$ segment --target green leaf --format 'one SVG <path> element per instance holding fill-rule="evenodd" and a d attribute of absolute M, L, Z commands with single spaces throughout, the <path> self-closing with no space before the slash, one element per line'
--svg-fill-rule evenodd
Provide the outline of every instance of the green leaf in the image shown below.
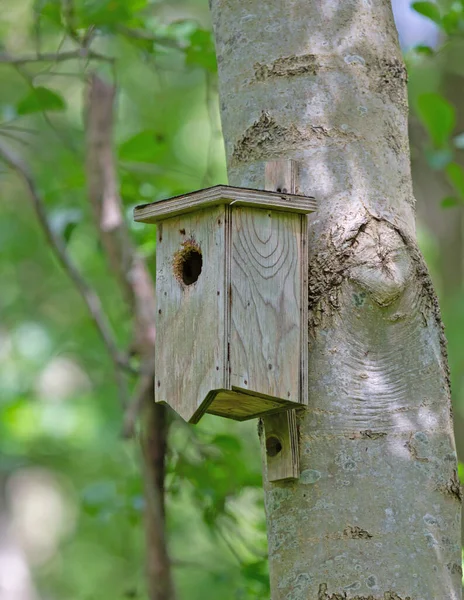
<path fill-rule="evenodd" d="M 62 96 L 56 93 L 56 92 L 44 87 L 36 87 L 18 103 L 16 108 L 19 115 L 24 115 L 42 111 L 63 111 L 66 107 L 66 103 Z"/>
<path fill-rule="evenodd" d="M 459 164 L 455 163 L 450 163 L 446 169 L 446 174 L 456 190 L 463 199 L 464 197 L 464 170 Z"/>
<path fill-rule="evenodd" d="M 445 197 L 441 202 L 441 206 L 446 209 L 455 207 L 463 203 L 457 198 L 453 197 Z"/>
<path fill-rule="evenodd" d="M 438 7 L 435 3 L 426 1 L 421 1 L 412 3 L 412 8 L 417 12 L 422 15 L 430 19 L 436 23 L 441 25 L 441 17 L 440 12 Z"/>
<path fill-rule="evenodd" d="M 460 462 L 459 461 L 458 468 L 458 474 L 461 481 L 463 481 L 464 479 L 464 463 Z"/>
<path fill-rule="evenodd" d="M 443 27 L 447 34 L 450 35 L 456 33 L 459 29 L 460 22 L 462 17 L 462 10 L 455 10 L 453 7 L 450 11 L 443 16 Z"/>
<path fill-rule="evenodd" d="M 161 133 L 149 130 L 145 130 L 136 134 L 122 143 L 119 147 L 119 159 L 122 160 L 140 162 L 156 162 L 166 151 L 166 145 L 164 137 Z"/>
<path fill-rule="evenodd" d="M 97 26 L 110 29 L 119 24 L 130 24 L 136 14 L 146 7 L 147 0 L 76 0 L 76 13 L 80 27 Z"/>
<path fill-rule="evenodd" d="M 419 45 L 415 47 L 415 51 L 420 54 L 422 54 L 428 56 L 434 56 L 434 50 L 430 47 L 426 45 Z"/>
<path fill-rule="evenodd" d="M 199 30 L 194 31 L 190 37 L 190 45 L 186 51 L 186 64 L 189 65 L 201 67 L 210 72 L 215 73 L 217 69 L 215 50 L 212 34 L 210 31 L 198 29 Z"/>
<path fill-rule="evenodd" d="M 446 145 L 454 128 L 456 119 L 454 107 L 444 98 L 440 94 L 434 93 L 427 93 L 419 96 L 417 102 L 417 111 L 421 120 L 425 126 L 435 146 L 439 148 Z"/>
<path fill-rule="evenodd" d="M 61 0 L 37 0 L 35 4 L 34 9 L 39 19 L 45 18 L 49 20 L 56 25 L 60 26 L 62 25 L 61 14 Z"/>
<path fill-rule="evenodd" d="M 242 572 L 244 576 L 248 579 L 254 580 L 266 585 L 268 584 L 269 580 L 267 565 L 265 561 L 260 560 L 252 563 L 244 564 L 242 567 Z"/>
<path fill-rule="evenodd" d="M 218 447 L 222 450 L 228 452 L 232 452 L 237 453 L 241 451 L 241 443 L 238 437 L 230 435 L 222 434 L 217 434 L 211 441 L 212 444 Z"/>

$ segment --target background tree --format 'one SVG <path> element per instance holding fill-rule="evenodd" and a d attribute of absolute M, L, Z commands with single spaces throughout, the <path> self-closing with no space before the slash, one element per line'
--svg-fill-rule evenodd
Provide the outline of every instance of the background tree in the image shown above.
<path fill-rule="evenodd" d="M 46 0 L 19 0 L 5 7 L 0 18 L 0 142 L 27 166 L 46 209 L 49 224 L 80 273 L 99 296 L 119 353 L 110 355 L 74 286 L 56 261 L 38 223 L 27 189 L 5 162 L 0 165 L 0 277 L 2 281 L 0 343 L 0 413 L 1 527 L 7 524 L 11 537 L 2 535 L 0 578 L 3 586 L 6 573 L 25 573 L 16 590 L 46 598 L 75 599 L 147 597 L 142 518 L 145 505 L 139 444 L 122 439 L 123 411 L 118 400 L 121 388 L 112 374 L 120 352 L 129 398 L 141 397 L 135 389 L 140 369 L 133 318 L 117 272 L 111 270 L 103 234 L 90 203 L 89 150 L 89 86 L 96 72 L 104 83 L 115 85 L 112 143 L 124 219 L 134 244 L 151 269 L 156 255 L 153 228 L 141 228 L 131 222 L 132 206 L 226 180 L 216 97 L 216 68 L 207 0 L 97 2 Z M 171 421 L 166 469 L 167 529 L 177 597 L 192 599 L 264 598 L 269 595 L 260 462 L 255 423 L 237 424 L 210 417 L 193 429 L 176 420 Z M 451 86 L 441 84 L 452 63 L 459 70 L 460 14 L 452 31 L 442 33 L 442 40 L 455 60 L 442 60 L 443 50 L 410 50 L 407 55 L 413 112 L 420 95 L 452 91 L 458 99 L 462 77 L 458 72 Z M 463 368 L 461 286 L 456 285 L 454 294 L 441 298 L 450 340 L 450 355 L 456 413 L 461 410 Z M 425 113 L 414 113 L 423 133 L 414 157 L 426 156 L 425 170 L 448 179 L 443 161 L 438 172 L 430 120 Z M 419 238 L 440 293 L 443 261 L 434 228 L 420 222 Z M 438 119 L 434 131 L 443 129 L 448 162 L 455 162 L 460 126 L 446 127 L 447 119 Z M 448 214 L 455 227 L 462 210 L 457 204 L 435 211 L 435 220 Z M 454 189 L 432 194 L 436 207 L 445 195 L 460 199 Z M 452 9 L 444 5 L 439 14 L 441 31 L 450 18 L 444 18 Z M 12 557 L 22 560 L 22 570 L 11 571 Z M 447 103 L 459 122 L 461 111 L 458 102 L 455 108 Z M 28 569 L 34 577 L 37 590 L 32 591 Z"/>

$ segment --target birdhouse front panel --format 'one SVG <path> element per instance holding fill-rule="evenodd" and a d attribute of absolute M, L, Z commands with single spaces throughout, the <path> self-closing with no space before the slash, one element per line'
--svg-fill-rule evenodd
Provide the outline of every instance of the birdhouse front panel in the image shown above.
<path fill-rule="evenodd" d="M 224 268 L 226 247 L 224 218 L 225 208 L 223 204 L 215 207 L 169 218 L 159 223 L 157 234 L 156 294 L 157 300 L 155 366 L 155 401 L 170 403 L 186 421 L 197 421 L 203 413 L 202 405 L 212 390 L 225 388 L 226 367 L 225 274 Z"/>
<path fill-rule="evenodd" d="M 232 208 L 231 263 L 231 275 L 230 384 L 232 389 L 244 391 L 258 390 L 262 395 L 299 404 L 302 392 L 302 349 L 306 341 L 306 327 L 302 326 L 305 292 L 303 285 L 304 250 L 303 245 L 306 232 L 306 220 L 303 215 L 245 207 Z"/>

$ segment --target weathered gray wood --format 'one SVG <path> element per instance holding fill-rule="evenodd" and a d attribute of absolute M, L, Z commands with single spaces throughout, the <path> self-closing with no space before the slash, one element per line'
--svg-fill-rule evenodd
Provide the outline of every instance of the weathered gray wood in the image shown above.
<path fill-rule="evenodd" d="M 291 160 L 274 160 L 265 163 L 265 189 L 269 191 L 282 193 L 297 194 L 298 168 L 298 162 Z"/>
<path fill-rule="evenodd" d="M 299 475 L 299 447 L 296 423 L 296 412 L 292 410 L 284 414 L 269 415 L 263 419 L 265 436 L 267 471 L 268 481 L 273 482 L 290 479 L 297 479 Z M 300 222 L 302 237 L 302 248 L 300 264 L 301 290 L 301 315 L 300 338 L 301 343 L 300 366 L 300 401 L 306 405 L 308 396 L 307 383 L 307 350 L 308 346 L 307 329 L 304 325 L 307 321 L 308 289 L 308 267 L 306 243 L 306 235 L 307 223 L 305 218 L 301 217 Z M 293 193 L 297 190 L 298 174 L 298 164 L 291 160 L 268 161 L 265 166 L 265 188 L 272 190 L 279 190 Z"/>
<path fill-rule="evenodd" d="M 306 214 L 314 205 L 313 199 L 286 193 L 275 193 L 219 186 L 136 209 L 136 220 L 158 223 L 157 268 L 157 338 L 155 362 L 155 401 L 169 403 L 186 421 L 197 422 L 205 412 L 239 420 L 244 420 L 289 410 L 306 402 L 304 364 L 308 346 L 303 343 L 306 328 L 302 327 L 307 301 L 305 264 Z M 296 165 L 275 160 L 268 170 L 274 186 L 293 190 Z"/>
<path fill-rule="evenodd" d="M 281 193 L 232 187 L 220 185 L 173 198 L 139 206 L 134 209 L 134 219 L 139 222 L 152 223 L 171 217 L 177 214 L 183 214 L 219 204 L 232 204 L 236 206 L 253 206 L 294 213 L 307 214 L 315 211 L 316 205 L 314 198 L 285 193 Z"/>
<path fill-rule="evenodd" d="M 225 246 L 224 205 L 171 218 L 158 226 L 156 291 L 157 295 L 155 371 L 155 400 L 169 403 L 186 421 L 196 421 L 204 411 L 202 403 L 211 391 L 225 387 L 225 359 L 224 355 L 225 327 Z M 189 245 L 196 245 L 202 251 L 202 270 L 195 284 L 186 285 L 175 276 L 174 271 L 180 251 L 188 249 Z"/>
<path fill-rule="evenodd" d="M 274 482 L 284 480 L 299 478 L 299 451 L 298 436 L 296 422 L 296 410 L 291 410 L 286 412 L 263 417 L 264 433 L 264 441 L 266 449 L 267 471 L 267 478 L 269 482 Z"/>
<path fill-rule="evenodd" d="M 300 336 L 301 314 L 301 273 L 300 266 L 302 243 L 300 215 L 296 215 L 246 207 L 233 209 L 231 282 L 232 306 L 231 310 L 230 359 L 232 389 L 255 390 L 263 394 L 300 403 L 300 362 L 301 343 Z"/>

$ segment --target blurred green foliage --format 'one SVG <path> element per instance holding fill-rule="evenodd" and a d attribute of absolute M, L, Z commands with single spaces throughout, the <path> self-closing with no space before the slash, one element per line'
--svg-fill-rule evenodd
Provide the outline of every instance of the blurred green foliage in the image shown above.
<path fill-rule="evenodd" d="M 72 60 L 19 61 L 0 64 L 0 137 L 21 153 L 32 169 L 55 231 L 63 237 L 69 253 L 87 279 L 96 287 L 123 346 L 130 343 L 129 316 L 119 297 L 93 229 L 85 187 L 83 112 L 87 75 L 94 70 L 117 81 L 119 89 L 115 143 L 121 191 L 133 236 L 153 268 L 156 248 L 154 229 L 131 222 L 132 207 L 227 180 L 217 101 L 216 63 L 207 0 L 18 0 L 2 7 L 0 19 L 0 56 L 15 58 L 74 52 L 80 47 L 90 47 L 99 57 L 86 54 Z M 43 598 L 70 600 L 145 598 L 141 462 L 136 442 L 121 440 L 121 413 L 109 358 L 82 302 L 47 247 L 24 187 L 6 167 L 0 164 L 0 273 L 1 289 L 0 362 L 0 472 L 8 477 L 19 518 L 32 521 L 22 537 Z M 255 423 L 236 424 L 207 416 L 195 429 L 173 418 L 166 480 L 169 542 L 180 600 L 232 600 L 269 597 L 260 458 Z M 455 132 L 456 108 L 440 92 L 441 67 L 433 49 L 421 45 L 407 58 L 412 81 L 412 103 L 429 135 L 428 154 L 431 168 L 445 172 L 456 191 L 442 203 L 456 211 L 464 201 L 464 174 L 454 152 L 464 146 L 462 132 Z M 447 9 L 429 2 L 416 2 L 415 9 L 438 24 L 448 37 L 463 35 L 463 7 L 455 2 Z M 464 316 L 454 309 L 445 314 L 454 336 L 464 335 Z M 437 261 L 432 231 L 421 238 L 431 269 Z M 462 374 L 464 359 L 458 342 L 452 342 L 452 372 Z M 424 84 L 422 73 L 434 73 Z"/>

